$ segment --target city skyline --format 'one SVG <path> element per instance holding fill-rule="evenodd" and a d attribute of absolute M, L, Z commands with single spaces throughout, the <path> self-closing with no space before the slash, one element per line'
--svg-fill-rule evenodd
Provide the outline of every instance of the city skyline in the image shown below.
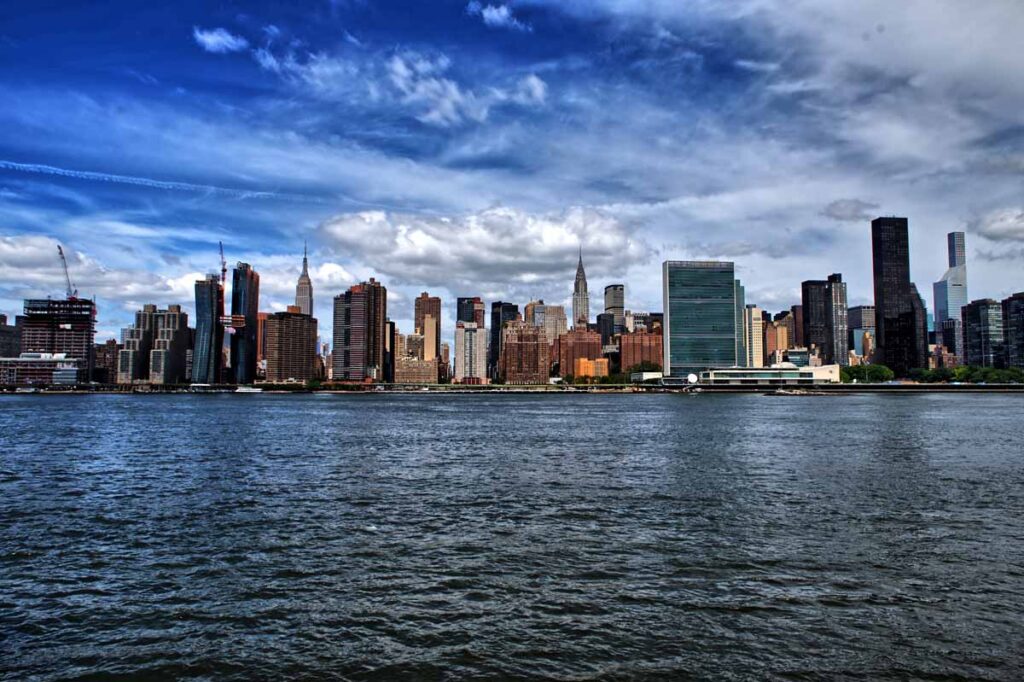
<path fill-rule="evenodd" d="M 498 3 L 507 13 L 473 13 L 468 4 L 322 3 L 295 9 L 255 1 L 244 14 L 187 1 L 172 15 L 111 2 L 101 18 L 71 4 L 62 13 L 29 7 L 4 20 L 0 52 L 0 87 L 10 105 L 0 115 L 0 308 L 15 315 L 22 299 L 58 294 L 61 274 L 51 252 L 64 243 L 78 289 L 98 298 L 100 337 L 116 336 L 144 303 L 189 305 L 194 280 L 216 267 L 220 240 L 231 259 L 255 264 L 268 313 L 293 303 L 302 242 L 309 239 L 322 337 L 332 334 L 323 301 L 372 275 L 387 283 L 398 323 L 409 329 L 413 297 L 426 289 L 444 301 L 442 339 L 453 342 L 456 296 L 572 306 L 565 282 L 582 245 L 593 299 L 609 283 L 628 282 L 626 308 L 653 310 L 660 298 L 658 263 L 671 259 L 736 261 L 749 301 L 773 311 L 799 302 L 799 282 L 841 270 L 851 305 L 871 303 L 870 261 L 844 255 L 865 252 L 871 241 L 860 227 L 871 216 L 895 214 L 912 218 L 911 277 L 933 310 L 929 286 L 941 273 L 946 232 L 966 231 L 973 292 L 1000 300 L 1014 292 L 1002 273 L 1022 265 L 1024 222 L 1018 191 L 1022 143 L 1012 124 L 1024 94 L 1014 74 L 1023 58 L 999 47 L 1024 24 L 1024 8 L 976 14 L 966 41 L 959 8 L 949 3 L 912 3 L 896 14 L 883 4 L 836 3 L 813 13 L 783 12 L 772 3 L 732 6 L 599 1 L 592 3 Z M 937 58 L 944 47 L 956 46 L 958 61 Z M 59 39 L 72 26 L 82 41 Z"/>

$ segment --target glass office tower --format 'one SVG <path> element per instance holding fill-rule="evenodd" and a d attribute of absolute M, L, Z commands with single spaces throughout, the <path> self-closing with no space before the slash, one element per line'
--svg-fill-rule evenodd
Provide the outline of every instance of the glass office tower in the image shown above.
<path fill-rule="evenodd" d="M 712 368 L 726 368 L 737 366 L 737 297 L 738 285 L 733 262 L 701 261 L 665 261 L 663 267 L 664 334 L 663 332 L 665 377 L 684 378 L 689 374 Z"/>

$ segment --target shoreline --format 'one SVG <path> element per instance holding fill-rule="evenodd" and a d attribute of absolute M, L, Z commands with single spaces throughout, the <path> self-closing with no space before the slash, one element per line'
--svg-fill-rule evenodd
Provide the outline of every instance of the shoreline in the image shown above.
<path fill-rule="evenodd" d="M 195 391 L 182 388 L 155 389 L 151 387 L 115 388 L 111 387 L 54 389 L 42 388 L 29 392 L 11 387 L 0 388 L 0 395 L 9 396 L 102 395 L 130 395 L 134 396 L 175 395 L 205 396 L 214 395 L 309 395 L 313 394 L 334 395 L 500 395 L 504 394 L 577 395 L 591 394 L 614 395 L 682 394 L 689 395 L 718 394 L 769 394 L 781 388 L 809 393 L 783 397 L 813 397 L 825 395 L 836 396 L 858 394 L 922 394 L 979 393 L 1024 394 L 1024 384 L 826 384 L 791 386 L 695 385 L 696 390 L 690 387 L 637 386 L 604 385 L 564 387 L 555 385 L 509 386 L 479 388 L 457 387 L 450 385 L 410 386 L 372 386 L 347 388 L 291 389 L 286 388 L 260 387 L 260 391 L 238 393 L 235 386 L 211 387 L 207 390 Z"/>

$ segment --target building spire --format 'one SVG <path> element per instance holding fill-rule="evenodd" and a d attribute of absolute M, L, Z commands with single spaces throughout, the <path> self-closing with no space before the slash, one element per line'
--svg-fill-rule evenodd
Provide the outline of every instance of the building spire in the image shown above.
<path fill-rule="evenodd" d="M 307 243 L 305 239 L 304 241 L 303 263 L 302 274 L 308 276 L 308 270 L 307 249 Z"/>

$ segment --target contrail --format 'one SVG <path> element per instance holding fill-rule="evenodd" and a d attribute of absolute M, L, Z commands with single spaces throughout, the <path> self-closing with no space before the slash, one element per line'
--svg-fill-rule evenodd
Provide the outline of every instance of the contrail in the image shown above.
<path fill-rule="evenodd" d="M 84 180 L 107 182 L 178 191 L 198 192 L 245 199 L 252 198 L 284 198 L 308 200 L 315 200 L 315 198 L 299 195 L 290 195 L 264 191 L 251 191 L 181 182 L 155 180 L 148 178 L 60 168 L 46 165 L 19 163 L 0 159 L 0 169 L 58 176 Z"/>

